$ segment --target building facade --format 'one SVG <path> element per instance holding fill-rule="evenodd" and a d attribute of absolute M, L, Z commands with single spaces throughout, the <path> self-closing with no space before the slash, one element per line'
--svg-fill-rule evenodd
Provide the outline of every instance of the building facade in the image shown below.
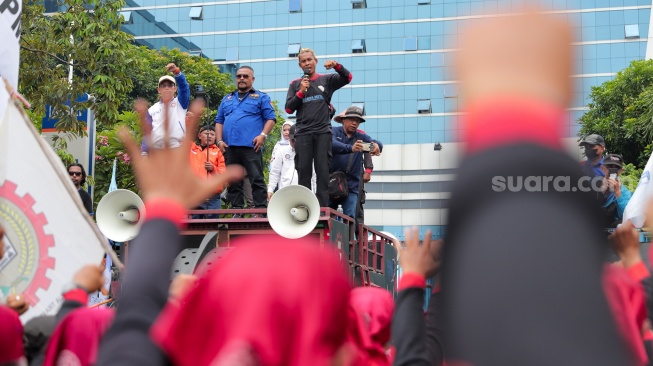
<path fill-rule="evenodd" d="M 284 105 L 289 81 L 302 76 L 296 56 L 300 48 L 313 48 L 321 64 L 328 59 L 335 59 L 354 73 L 352 83 L 336 93 L 332 101 L 339 112 L 353 103 L 364 108 L 367 122 L 360 127 L 385 145 L 383 155 L 374 159 L 375 168 L 371 183 L 367 183 L 366 224 L 402 237 L 404 228 L 420 226 L 422 234 L 430 228 L 437 237 L 443 234 L 446 223 L 446 206 L 459 155 L 457 111 L 457 83 L 451 71 L 458 32 L 472 19 L 492 14 L 521 1 L 511 0 L 472 1 L 468 0 L 208 0 L 130 0 L 123 12 L 126 22 L 124 29 L 134 35 L 137 42 L 155 48 L 163 47 L 176 48 L 212 59 L 223 71 L 232 72 L 240 65 L 249 65 L 256 70 L 256 86 Z M 579 129 L 576 120 L 583 114 L 591 88 L 612 78 L 632 61 L 647 58 L 653 51 L 648 45 L 652 0 L 540 0 L 540 4 L 575 23 L 578 42 L 574 43 L 576 67 L 573 77 L 577 87 L 566 130 L 571 150 L 577 152 L 575 137 Z M 327 72 L 320 65 L 317 72 Z M 437 142 L 442 150 L 434 149 Z"/>

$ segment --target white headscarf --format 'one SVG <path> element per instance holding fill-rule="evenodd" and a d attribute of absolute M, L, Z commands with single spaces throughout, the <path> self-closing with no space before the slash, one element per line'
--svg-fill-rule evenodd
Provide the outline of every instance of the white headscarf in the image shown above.
<path fill-rule="evenodd" d="M 285 126 L 286 125 L 292 126 L 294 123 L 290 121 L 286 121 L 282 126 L 281 138 L 277 143 L 277 145 L 289 145 L 290 141 L 290 140 L 285 138 L 283 134 L 283 129 Z"/>

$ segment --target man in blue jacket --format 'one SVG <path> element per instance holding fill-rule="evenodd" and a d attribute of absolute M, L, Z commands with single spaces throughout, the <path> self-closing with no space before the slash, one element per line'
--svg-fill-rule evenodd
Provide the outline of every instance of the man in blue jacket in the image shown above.
<path fill-rule="evenodd" d="M 241 165 L 245 168 L 252 190 L 254 204 L 256 208 L 267 208 L 267 186 L 264 180 L 262 153 L 263 146 L 276 121 L 276 115 L 270 98 L 267 94 L 252 88 L 255 78 L 253 69 L 248 66 L 241 66 L 237 72 L 236 78 L 237 90 L 228 94 L 223 98 L 215 118 L 216 144 L 220 150 L 224 153 L 227 166 L 236 164 Z M 244 204 L 243 181 L 234 182 L 229 186 L 227 197 L 233 209 L 242 209 Z M 234 218 L 242 217 L 239 213 Z M 253 217 L 259 217 L 258 213 Z"/>
<path fill-rule="evenodd" d="M 601 189 L 603 196 L 602 208 L 605 215 L 608 227 L 615 227 L 622 221 L 624 211 L 632 195 L 628 188 L 618 179 L 623 171 L 623 160 L 621 156 L 616 154 L 608 154 L 603 158 L 603 162 L 600 167 L 604 176 Z"/>
<path fill-rule="evenodd" d="M 355 106 L 350 106 L 345 112 L 334 119 L 334 120 L 343 124 L 332 129 L 332 150 L 333 156 L 331 166 L 331 172 L 341 171 L 346 173 L 347 177 L 349 192 L 347 198 L 341 202 L 334 202 L 330 199 L 329 206 L 335 209 L 338 205 L 342 205 L 344 214 L 354 218 L 356 214 L 356 210 L 358 199 L 359 186 L 362 176 L 362 165 L 364 148 L 367 151 L 366 144 L 371 143 L 369 150 L 371 155 L 380 155 L 383 145 L 379 142 L 372 139 L 369 135 L 359 132 L 358 128 L 361 123 L 365 122 L 362 109 Z"/>

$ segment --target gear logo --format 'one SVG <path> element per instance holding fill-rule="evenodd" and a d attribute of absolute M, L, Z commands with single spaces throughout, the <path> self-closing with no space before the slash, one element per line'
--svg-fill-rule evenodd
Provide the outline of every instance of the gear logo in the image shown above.
<path fill-rule="evenodd" d="M 0 223 L 6 231 L 5 238 L 9 255 L 0 262 L 0 270 L 3 274 L 0 278 L 0 291 L 4 297 L 11 293 L 23 293 L 32 306 L 38 302 L 37 290 L 41 289 L 45 291 L 49 288 L 51 281 L 46 275 L 46 270 L 55 268 L 55 259 L 48 255 L 48 249 L 54 247 L 54 236 L 44 233 L 44 227 L 47 223 L 47 219 L 43 213 L 38 214 L 33 210 L 34 200 L 28 193 L 21 197 L 16 194 L 17 184 L 7 180 L 0 187 Z"/>

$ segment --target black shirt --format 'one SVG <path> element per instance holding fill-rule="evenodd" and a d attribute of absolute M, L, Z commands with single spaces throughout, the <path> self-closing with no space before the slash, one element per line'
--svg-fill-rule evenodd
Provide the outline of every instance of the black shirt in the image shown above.
<path fill-rule="evenodd" d="M 92 214 L 93 210 L 93 202 L 91 197 L 88 192 L 81 188 L 78 191 L 84 205 L 89 214 Z"/>

